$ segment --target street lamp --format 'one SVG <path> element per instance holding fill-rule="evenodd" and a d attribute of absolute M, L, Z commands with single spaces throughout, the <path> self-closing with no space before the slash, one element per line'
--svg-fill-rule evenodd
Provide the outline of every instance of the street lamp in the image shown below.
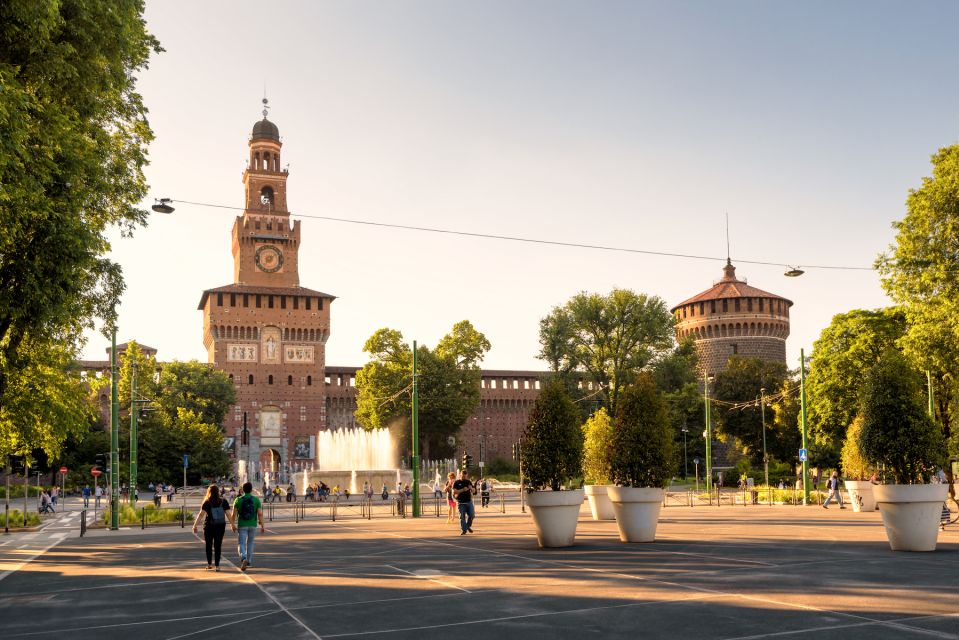
<path fill-rule="evenodd" d="M 714 376 L 710 374 L 704 374 L 704 380 L 705 386 L 704 390 L 705 406 L 705 414 L 706 430 L 704 434 L 706 439 L 706 485 L 707 493 L 711 493 L 712 485 L 712 469 L 711 446 L 711 407 L 709 391 L 709 384 L 714 380 Z"/>
<path fill-rule="evenodd" d="M 765 396 L 764 398 L 765 388 L 760 388 L 760 403 L 762 426 L 762 434 L 763 454 L 765 481 L 767 488 L 769 487 L 769 474 L 767 450 L 766 445 L 765 422 L 764 410 L 765 406 Z"/>
<path fill-rule="evenodd" d="M 110 529 L 115 531 L 119 529 L 119 424 L 118 378 L 116 344 L 116 323 L 111 328 L 111 462 L 110 466 L 111 472 L 111 493 L 110 498 L 111 508 Z M 175 209 L 170 205 L 171 199 L 167 198 L 162 198 L 151 207 L 153 211 L 165 214 L 172 213 Z"/>
<path fill-rule="evenodd" d="M 688 469 L 687 446 L 687 438 L 688 430 L 685 418 L 681 430 L 683 435 L 684 443 L 684 481 L 688 479 Z"/>

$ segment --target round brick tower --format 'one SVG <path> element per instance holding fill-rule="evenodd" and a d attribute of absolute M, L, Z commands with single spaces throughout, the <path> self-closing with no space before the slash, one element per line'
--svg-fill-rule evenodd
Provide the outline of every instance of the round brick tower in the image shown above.
<path fill-rule="evenodd" d="M 727 260 L 723 277 L 711 288 L 675 306 L 672 310 L 677 320 L 676 333 L 679 340 L 691 337 L 695 340 L 700 359 L 700 374 L 714 374 L 724 369 L 730 356 L 736 355 L 786 363 L 785 341 L 789 334 L 789 309 L 793 304 L 790 300 L 748 285 L 745 280 L 737 279 L 734 266 Z"/>

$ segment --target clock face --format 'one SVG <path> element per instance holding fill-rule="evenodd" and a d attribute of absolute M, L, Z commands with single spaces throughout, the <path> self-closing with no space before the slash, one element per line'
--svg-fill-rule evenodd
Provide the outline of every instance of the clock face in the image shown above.
<path fill-rule="evenodd" d="M 265 272 L 276 272 L 283 266 L 283 254 L 276 246 L 270 245 L 263 245 L 257 248 L 255 255 L 255 263 L 258 268 Z"/>

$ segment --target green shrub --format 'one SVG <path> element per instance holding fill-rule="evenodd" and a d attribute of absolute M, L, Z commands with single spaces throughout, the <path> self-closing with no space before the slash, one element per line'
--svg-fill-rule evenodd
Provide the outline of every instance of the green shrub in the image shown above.
<path fill-rule="evenodd" d="M 148 504 L 143 507 L 134 508 L 128 504 L 121 504 L 119 515 L 119 525 L 132 525 L 141 524 L 141 519 L 145 509 L 146 524 L 180 522 L 181 512 L 179 508 L 164 508 L 158 509 L 152 504 Z M 110 510 L 105 510 L 102 515 L 103 524 L 110 525 Z M 188 510 L 185 515 L 185 519 L 189 524 L 196 516 L 196 512 Z"/>
<path fill-rule="evenodd" d="M 859 446 L 859 440 L 862 429 L 863 420 L 861 415 L 856 417 L 847 429 L 846 439 L 841 452 L 841 464 L 843 476 L 851 480 L 867 480 L 878 470 L 867 460 Z"/>
<path fill-rule="evenodd" d="M 862 424 L 858 439 L 858 445 L 865 459 L 878 466 L 897 484 L 924 483 L 946 459 L 946 444 L 941 432 L 926 412 L 918 377 L 900 353 L 891 350 L 886 352 L 880 360 L 870 371 L 866 378 L 861 399 Z"/>
<path fill-rule="evenodd" d="M 580 412 L 569 396 L 563 384 L 558 380 L 552 380 L 546 384 L 531 411 L 523 445 L 522 466 L 525 481 L 529 490 L 553 489 L 558 490 L 573 478 L 581 474 L 583 438 L 580 426 Z"/>
<path fill-rule="evenodd" d="M 17 509 L 11 509 L 9 512 L 9 516 L 10 520 L 9 527 L 14 528 L 14 527 L 35 526 L 41 522 L 38 513 L 28 512 L 27 515 L 27 522 L 25 526 L 22 512 Z M 0 526 L 6 526 L 6 520 L 4 512 L 0 512 Z"/>
<path fill-rule="evenodd" d="M 497 476 L 516 475 L 518 472 L 518 464 L 500 457 L 497 457 L 489 463 L 485 470 L 485 475 L 489 477 L 492 476 Z"/>
<path fill-rule="evenodd" d="M 667 487 L 678 466 L 676 444 L 674 440 L 668 409 L 662 396 L 649 374 L 643 373 L 622 395 L 613 431 L 613 446 L 610 458 L 611 480 L 618 485 L 636 487 Z"/>
<path fill-rule="evenodd" d="M 582 465 L 584 478 L 586 483 L 600 485 L 610 484 L 610 456 L 613 438 L 613 425 L 605 408 L 601 408 L 592 415 L 582 427 L 584 437 L 583 460 Z"/>

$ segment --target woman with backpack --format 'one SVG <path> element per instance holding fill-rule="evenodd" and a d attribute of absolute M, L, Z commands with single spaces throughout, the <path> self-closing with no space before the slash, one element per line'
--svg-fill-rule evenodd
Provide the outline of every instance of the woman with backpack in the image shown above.
<path fill-rule="evenodd" d="M 212 484 L 208 487 L 205 497 L 193 526 L 193 531 L 195 535 L 202 520 L 204 527 L 205 550 L 208 565 L 207 570 L 219 571 L 223 539 L 227 520 L 227 513 L 230 508 L 229 502 L 223 498 L 217 485 Z"/>

